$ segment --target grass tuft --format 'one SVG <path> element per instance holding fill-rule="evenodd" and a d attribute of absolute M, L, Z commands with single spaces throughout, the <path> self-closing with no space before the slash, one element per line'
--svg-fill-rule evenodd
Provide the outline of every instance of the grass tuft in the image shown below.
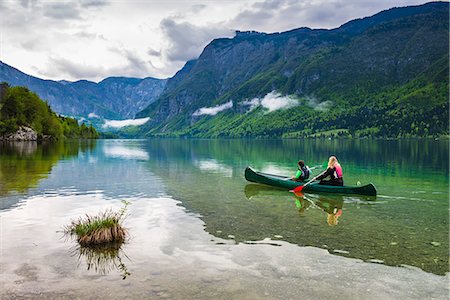
<path fill-rule="evenodd" d="M 83 217 L 81 217 L 77 220 L 70 222 L 72 223 L 64 228 L 64 232 L 72 236 L 76 236 L 79 244 L 85 247 L 102 245 L 107 244 L 120 244 L 126 241 L 128 233 L 126 229 L 121 225 L 125 217 L 126 209 L 130 202 L 123 201 L 124 207 L 117 212 L 115 212 L 110 209 L 104 212 L 100 212 L 98 215 L 92 216 L 87 214 Z"/>

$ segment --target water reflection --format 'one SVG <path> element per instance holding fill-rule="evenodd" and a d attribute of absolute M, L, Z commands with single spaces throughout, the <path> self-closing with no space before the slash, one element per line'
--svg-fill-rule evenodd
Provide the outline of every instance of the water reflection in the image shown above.
<path fill-rule="evenodd" d="M 148 153 L 140 148 L 139 145 L 123 145 L 119 143 L 120 144 L 114 144 L 104 145 L 103 149 L 105 156 L 115 158 L 125 159 L 148 160 L 149 158 Z"/>
<path fill-rule="evenodd" d="M 223 165 L 234 166 L 238 164 L 250 165 L 260 170 L 272 170 L 284 173 L 290 173 L 295 172 L 297 162 L 299 158 L 305 159 L 310 166 L 322 165 L 332 153 L 337 155 L 347 173 L 355 168 L 364 169 L 364 173 L 391 175 L 414 175 L 417 169 L 428 170 L 439 173 L 448 178 L 449 170 L 448 143 L 444 141 L 422 140 L 394 141 L 374 140 L 331 140 L 327 141 L 315 140 L 307 141 L 299 140 L 182 140 L 166 139 L 168 140 L 149 140 L 145 142 L 145 148 L 150 155 L 160 160 L 171 158 L 194 161 L 204 159 L 213 159 Z"/>
<path fill-rule="evenodd" d="M 205 230 L 215 236 L 226 239 L 233 235 L 235 242 L 259 241 L 277 236 L 293 244 L 347 251 L 349 256 L 365 260 L 378 259 L 389 265 L 405 264 L 419 267 L 428 272 L 444 275 L 448 268 L 448 144 L 438 141 L 294 141 L 198 140 L 178 140 L 169 139 L 141 141 L 98 141 L 102 145 L 89 155 L 78 154 L 78 159 L 59 165 L 63 167 L 51 169 L 64 154 L 48 155 L 53 149 L 44 150 L 39 144 L 35 150 L 15 149 L 15 154 L 0 151 L 2 185 L 7 181 L 7 161 L 13 161 L 19 170 L 27 167 L 31 174 L 24 172 L 23 176 L 47 176 L 52 171 L 51 180 L 41 181 L 39 189 L 59 193 L 66 190 L 76 193 L 88 193 L 101 194 L 107 200 L 132 197 L 136 199 L 166 195 L 181 202 L 183 207 L 201 217 L 205 225 Z M 339 200 L 323 195 L 328 199 L 321 199 L 319 195 L 307 194 L 308 199 L 298 199 L 299 209 L 293 209 L 293 195 L 287 191 L 246 183 L 242 172 L 248 164 L 260 169 L 269 168 L 282 174 L 293 169 L 298 158 L 307 159 L 309 166 L 320 165 L 331 152 L 340 156 L 348 183 L 373 181 L 379 189 L 381 195 L 377 201 L 358 196 L 346 196 Z M 29 164 L 44 167 L 35 171 L 25 162 L 28 156 L 37 156 Z M 10 201 L 14 197 L 8 196 L 0 202 Z M 336 217 L 345 204 L 345 211 Z M 28 188 L 34 184 L 24 184 Z M 321 209 L 312 209 L 315 205 Z"/>
<path fill-rule="evenodd" d="M 335 196 L 332 198 L 319 195 L 317 199 L 303 193 L 294 193 L 295 201 L 297 207 L 299 211 L 299 213 L 303 213 L 309 205 L 313 206 L 320 209 L 325 212 L 327 216 L 326 218 L 328 225 L 333 226 L 337 226 L 339 217 L 343 214 L 342 210 L 344 202 L 344 196 Z"/>
<path fill-rule="evenodd" d="M 77 256 L 78 260 L 78 267 L 84 262 L 86 265 L 88 271 L 93 270 L 97 273 L 101 275 L 106 275 L 115 270 L 119 271 L 122 277 L 122 279 L 126 279 L 131 274 L 123 261 L 123 256 L 129 260 L 129 258 L 122 249 L 123 243 L 118 244 L 110 244 L 105 246 L 85 247 L 78 245 L 72 248 L 71 253 L 72 256 Z"/>
<path fill-rule="evenodd" d="M 85 152 L 92 152 L 96 145 L 96 141 L 81 141 L 79 142 L 46 142 L 42 143 L 32 142 L 0 142 L 0 198 L 12 194 L 12 196 L 5 199 L 0 202 L 0 210 L 9 208 L 19 201 L 19 195 L 27 193 L 30 188 L 37 187 L 41 180 L 47 178 L 58 161 L 71 158 Z"/>
<path fill-rule="evenodd" d="M 431 242 L 437 241 L 442 245 L 448 245 L 448 195 L 448 168 L 437 161 L 448 162 L 448 145 L 439 141 L 374 141 L 313 141 L 181 140 L 149 140 L 142 145 L 153 159 L 145 162 L 149 169 L 163 180 L 168 194 L 182 201 L 182 205 L 189 210 L 199 214 L 205 223 L 205 230 L 218 237 L 228 239 L 231 235 L 238 244 L 282 236 L 283 240 L 303 246 L 311 246 L 325 248 L 331 253 L 367 260 L 378 259 L 389 265 L 412 265 L 437 274 L 445 274 L 448 270 L 447 246 L 432 246 Z M 250 165 L 260 169 L 268 169 L 287 175 L 299 157 L 306 159 L 310 166 L 321 165 L 331 152 L 337 155 L 343 160 L 348 184 L 375 182 L 378 186 L 381 197 L 375 201 L 374 197 L 358 196 L 346 196 L 336 199 L 330 195 L 307 194 L 308 200 L 299 201 L 302 208 L 292 210 L 293 198 L 292 193 L 267 186 L 247 184 L 243 175 L 245 167 Z M 416 195 L 411 199 L 412 187 L 424 188 L 422 199 Z M 199 161 L 214 161 L 216 167 L 200 168 Z M 233 171 L 230 178 L 228 172 L 217 172 L 226 166 Z M 393 251 L 393 245 L 401 245 L 401 253 Z M 312 201 L 319 209 L 309 209 L 313 206 Z M 428 145 L 422 148 L 421 143 Z M 315 172 L 322 171 L 318 167 Z"/>

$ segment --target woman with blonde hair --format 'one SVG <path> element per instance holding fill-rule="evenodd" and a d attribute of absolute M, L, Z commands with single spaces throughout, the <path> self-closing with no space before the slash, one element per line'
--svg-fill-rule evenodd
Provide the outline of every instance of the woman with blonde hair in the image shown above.
<path fill-rule="evenodd" d="M 315 178 L 316 180 L 320 180 L 319 184 L 325 185 L 342 186 L 344 185 L 343 180 L 343 175 L 342 168 L 337 159 L 335 156 L 330 156 L 328 163 L 328 167 L 326 171 L 320 175 Z M 331 178 L 328 180 L 322 180 L 327 177 L 329 176 Z"/>

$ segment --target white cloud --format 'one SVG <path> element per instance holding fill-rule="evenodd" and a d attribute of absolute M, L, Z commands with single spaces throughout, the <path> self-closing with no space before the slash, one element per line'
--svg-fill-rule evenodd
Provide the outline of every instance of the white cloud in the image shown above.
<path fill-rule="evenodd" d="M 234 102 L 230 101 L 229 102 L 219 105 L 212 107 L 204 107 L 199 109 L 193 113 L 193 116 L 208 115 L 215 115 L 220 112 L 231 108 L 233 107 L 233 103 Z"/>
<path fill-rule="evenodd" d="M 332 101 L 328 101 L 320 102 L 314 97 L 311 96 L 306 98 L 308 102 L 308 105 L 314 109 L 320 111 L 324 111 L 329 109 L 332 105 Z"/>
<path fill-rule="evenodd" d="M 274 90 L 266 95 L 262 99 L 256 98 L 240 102 L 240 104 L 246 106 L 250 106 L 249 110 L 252 110 L 259 106 L 261 106 L 268 110 L 268 112 L 272 112 L 281 109 L 285 109 L 297 106 L 299 104 L 298 100 L 294 97 L 289 95 L 283 96 L 279 93 Z"/>
<path fill-rule="evenodd" d="M 150 118 L 148 117 L 144 118 L 137 119 L 117 120 L 109 120 L 105 119 L 105 123 L 101 126 L 104 128 L 112 127 L 113 128 L 120 128 L 128 126 L 139 126 L 144 124 L 149 121 Z"/>
<path fill-rule="evenodd" d="M 270 112 L 281 109 L 285 109 L 293 107 L 298 105 L 299 104 L 298 100 L 291 96 L 287 95 L 288 96 L 283 96 L 280 94 L 274 91 L 272 91 L 272 92 L 266 95 L 261 101 L 261 106 L 265 107 Z"/>
<path fill-rule="evenodd" d="M 93 112 L 88 114 L 88 118 L 100 118 L 98 115 Z"/>

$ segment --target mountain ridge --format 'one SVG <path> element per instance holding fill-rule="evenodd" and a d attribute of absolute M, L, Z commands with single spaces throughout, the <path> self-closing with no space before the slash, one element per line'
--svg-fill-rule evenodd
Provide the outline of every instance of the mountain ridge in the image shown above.
<path fill-rule="evenodd" d="M 238 32 L 234 38 L 223 38 L 214 40 L 206 46 L 198 58 L 188 63 L 173 77 L 169 79 L 165 90 L 156 101 L 139 113 L 138 117 L 150 117 L 151 121 L 142 127 L 141 134 L 151 136 L 236 137 L 250 136 L 259 137 L 306 136 L 329 130 L 339 130 L 358 135 L 376 131 L 376 135 L 388 137 L 411 135 L 446 134 L 448 108 L 442 86 L 448 86 L 448 76 L 440 76 L 438 81 L 432 81 L 433 74 L 445 74 L 448 69 L 448 2 L 433 2 L 422 5 L 390 9 L 365 18 L 350 21 L 332 30 L 301 28 L 279 33 Z M 275 91 L 298 98 L 300 104 L 291 110 L 296 119 L 289 123 L 278 120 L 284 113 L 280 111 L 260 116 L 258 110 L 246 112 L 244 118 L 241 104 L 247 100 L 262 99 Z M 421 95 L 424 104 L 432 97 L 438 97 L 438 103 L 420 115 L 412 110 L 407 110 L 399 100 L 416 93 Z M 205 115 L 201 117 L 194 113 L 201 108 L 212 107 L 232 101 L 232 108 L 215 115 Z M 319 104 L 328 100 L 333 106 L 337 113 L 318 112 L 304 104 L 311 99 Z M 349 121 L 358 118 L 357 108 L 362 110 L 374 104 L 369 120 L 360 126 Z M 408 122 L 409 129 L 399 123 L 397 129 L 391 127 L 385 117 L 387 113 L 406 115 L 402 122 Z M 438 116 L 438 122 L 432 124 L 425 118 L 433 110 Z M 416 132 L 415 118 L 421 126 L 432 129 Z M 262 131 L 246 129 L 263 125 Z M 439 60 L 441 69 L 432 68 Z"/>
<path fill-rule="evenodd" d="M 0 82 L 6 82 L 12 86 L 26 86 L 31 90 L 35 92 L 43 99 L 47 101 L 55 112 L 63 115 L 83 117 L 86 118 L 91 112 L 104 118 L 117 119 L 121 119 L 134 118 L 136 113 L 141 110 L 154 101 L 164 89 L 167 79 L 158 79 L 150 77 L 143 78 L 139 78 L 116 76 L 106 78 L 97 83 L 92 81 L 82 79 L 75 81 L 62 80 L 58 81 L 43 79 L 27 74 L 9 65 L 4 62 L 0 61 Z"/>

